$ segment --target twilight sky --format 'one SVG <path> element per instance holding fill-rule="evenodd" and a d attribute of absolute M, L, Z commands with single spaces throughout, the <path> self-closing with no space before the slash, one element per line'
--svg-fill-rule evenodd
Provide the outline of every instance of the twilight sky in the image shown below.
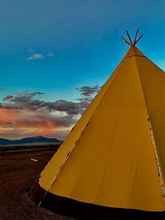
<path fill-rule="evenodd" d="M 110 75 L 112 71 L 127 50 L 127 46 L 121 41 L 121 37 L 127 28 L 133 34 L 138 26 L 145 35 L 138 45 L 140 49 L 163 69 L 165 70 L 165 0 L 159 0 L 69 0 L 0 0 L 0 77 L 0 137 L 13 138 L 40 135 L 63 138 L 79 117 L 99 88 Z"/>

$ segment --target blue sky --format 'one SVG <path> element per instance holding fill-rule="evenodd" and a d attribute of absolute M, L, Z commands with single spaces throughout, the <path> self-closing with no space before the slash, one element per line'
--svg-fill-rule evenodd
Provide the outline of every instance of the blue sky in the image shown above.
<path fill-rule="evenodd" d="M 165 0 L 134 0 L 114 0 L 51 0 L 17 0 L 13 1 L 9 0 L 0 0 L 0 71 L 1 75 L 0 86 L 1 93 L 0 98 L 1 103 L 4 97 L 23 93 L 38 92 L 44 93 L 38 98 L 49 102 L 61 99 L 75 101 L 80 97 L 79 87 L 88 86 L 102 85 L 109 76 L 124 54 L 127 50 L 127 46 L 122 42 L 121 37 L 127 28 L 133 34 L 138 27 L 144 33 L 144 37 L 138 45 L 140 49 L 163 69 L 165 69 Z"/>
<path fill-rule="evenodd" d="M 143 51 L 163 68 L 165 68 L 165 12 L 165 2 L 152 0 L 148 1 L 122 1 L 118 0 L 114 1 L 108 0 L 72 0 L 68 1 L 64 0 L 39 0 L 31 1 L 17 0 L 13 1 L 5 0 L 1 2 L 0 13 L 1 17 L 0 22 L 0 69 L 2 76 L 0 86 L 7 89 L 19 90 L 23 89 L 51 91 L 56 98 L 64 97 L 71 98 L 74 93 L 74 88 L 81 85 L 103 83 L 116 64 L 118 63 L 123 54 L 128 49 L 121 40 L 121 36 L 126 29 L 134 32 L 138 26 L 144 34 L 144 38 L 138 45 Z M 33 53 L 43 54 L 43 59 L 27 60 Z M 49 57 L 45 56 L 50 52 L 55 56 Z"/>

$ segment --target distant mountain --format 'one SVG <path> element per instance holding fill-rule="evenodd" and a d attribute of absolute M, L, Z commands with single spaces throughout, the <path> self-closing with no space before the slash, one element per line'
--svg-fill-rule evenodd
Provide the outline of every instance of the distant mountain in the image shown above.
<path fill-rule="evenodd" d="M 30 137 L 19 139 L 14 140 L 10 140 L 2 138 L 0 138 L 0 146 L 4 146 L 8 145 L 6 146 L 13 145 L 35 145 L 33 144 L 37 145 L 50 144 L 61 144 L 62 142 L 62 141 L 55 138 L 50 138 L 41 136 L 38 136 L 34 137 Z"/>
<path fill-rule="evenodd" d="M 6 145 L 10 144 L 11 141 L 6 139 L 0 138 L 0 145 Z"/>

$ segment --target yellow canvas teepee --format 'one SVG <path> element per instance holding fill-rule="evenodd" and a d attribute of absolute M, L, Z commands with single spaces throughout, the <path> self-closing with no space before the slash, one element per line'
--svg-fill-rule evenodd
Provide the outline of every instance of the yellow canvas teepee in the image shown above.
<path fill-rule="evenodd" d="M 153 63 L 132 43 L 129 50 L 110 78 L 101 89 L 98 94 L 67 137 L 65 141 L 49 162 L 42 172 L 39 181 L 40 187 L 51 194 L 63 198 L 67 198 L 84 203 L 97 205 L 107 207 L 111 207 L 127 209 L 135 209 L 147 211 L 165 211 L 164 185 L 165 177 L 165 134 L 165 76 L 163 71 Z"/>

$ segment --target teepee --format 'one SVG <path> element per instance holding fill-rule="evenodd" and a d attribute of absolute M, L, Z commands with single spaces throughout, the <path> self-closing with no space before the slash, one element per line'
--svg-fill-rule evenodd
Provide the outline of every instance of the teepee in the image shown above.
<path fill-rule="evenodd" d="M 165 181 L 165 73 L 143 54 L 136 46 L 137 41 L 142 37 L 137 33 L 134 41 L 128 36 L 125 40 L 130 46 L 129 50 L 115 70 L 110 78 L 100 90 L 95 98 L 67 137 L 63 144 L 48 163 L 41 173 L 39 180 L 39 185 L 45 192 L 40 202 L 46 207 L 52 209 L 60 203 L 55 200 L 64 201 L 67 207 L 71 203 L 76 213 L 76 205 L 90 207 L 116 208 L 120 210 L 140 210 L 144 212 L 160 212 L 165 211 L 165 189 L 164 185 Z"/>

